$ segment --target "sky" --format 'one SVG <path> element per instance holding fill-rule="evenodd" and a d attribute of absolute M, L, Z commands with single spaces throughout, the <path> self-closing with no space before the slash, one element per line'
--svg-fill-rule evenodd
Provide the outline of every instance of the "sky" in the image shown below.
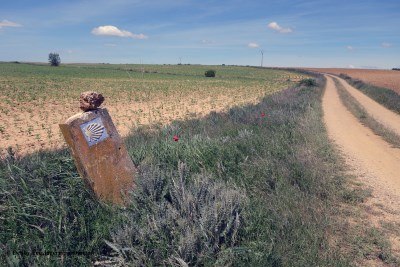
<path fill-rule="evenodd" d="M 46 62 L 49 52 L 59 53 L 62 63 L 81 63 L 206 64 L 261 65 L 261 52 L 263 52 L 263 65 L 269 67 L 335 67 L 358 68 L 387 68 L 400 67 L 400 0 L 365 0 L 361 1 L 349 0 L 243 0 L 221 1 L 201 0 L 91 0 L 0 0 L 0 61 L 23 61 Z"/>

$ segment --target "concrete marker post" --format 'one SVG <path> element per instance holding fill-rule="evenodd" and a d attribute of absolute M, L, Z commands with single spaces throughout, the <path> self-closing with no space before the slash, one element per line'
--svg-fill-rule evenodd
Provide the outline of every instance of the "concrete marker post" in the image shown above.
<path fill-rule="evenodd" d="M 78 171 L 87 184 L 101 200 L 123 205 L 126 201 L 126 197 L 129 191 L 133 189 L 136 169 L 119 134 L 118 133 L 107 110 L 103 108 L 98 108 L 104 100 L 103 95 L 93 92 L 86 92 L 81 94 L 80 107 L 85 112 L 74 115 L 59 125 L 64 138 L 71 150 Z"/>

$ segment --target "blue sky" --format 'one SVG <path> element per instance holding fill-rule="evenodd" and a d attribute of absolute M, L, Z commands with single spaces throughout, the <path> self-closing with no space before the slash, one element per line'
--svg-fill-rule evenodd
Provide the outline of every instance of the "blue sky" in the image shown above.
<path fill-rule="evenodd" d="M 335 1 L 319 0 L 240 1 L 150 0 L 105 0 L 81 1 L 73 0 L 57 1 L 1 0 L 0 5 L 0 61 L 36 61 L 45 62 L 49 52 L 59 52 L 62 62 L 98 62 L 119 63 L 174 64 L 178 63 L 260 65 L 260 50 L 264 50 L 264 66 L 340 67 L 391 68 L 400 66 L 400 0 L 394 0 Z"/>

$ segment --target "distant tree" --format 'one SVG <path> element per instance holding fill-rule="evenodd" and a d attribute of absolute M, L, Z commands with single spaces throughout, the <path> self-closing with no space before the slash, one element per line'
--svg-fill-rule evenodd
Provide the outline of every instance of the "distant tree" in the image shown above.
<path fill-rule="evenodd" d="M 61 62 L 61 61 L 60 57 L 58 53 L 50 53 L 48 59 L 49 62 L 51 66 L 59 66 Z"/>

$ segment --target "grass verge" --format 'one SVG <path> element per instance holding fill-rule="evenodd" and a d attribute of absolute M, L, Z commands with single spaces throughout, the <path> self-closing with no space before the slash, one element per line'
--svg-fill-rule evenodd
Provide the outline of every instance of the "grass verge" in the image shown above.
<path fill-rule="evenodd" d="M 362 106 L 344 87 L 337 78 L 333 78 L 339 94 L 340 98 L 345 106 L 361 123 L 369 128 L 376 134 L 382 137 L 385 141 L 389 143 L 395 147 L 400 148 L 400 137 L 395 133 L 376 120 L 370 115 L 368 113 Z"/>
<path fill-rule="evenodd" d="M 109 225 L 116 221 L 112 207 L 98 202 L 85 187 L 76 170 L 70 154 L 66 151 L 47 153 L 40 153 L 20 159 L 15 159 L 11 150 L 9 155 L 0 162 L 0 250 L 2 266 L 58 266 L 62 265 L 69 266 L 87 265 L 97 255 L 103 254 L 109 249 L 104 243 L 103 239 L 109 236 Z"/>
<path fill-rule="evenodd" d="M 338 75 L 345 80 L 354 87 L 358 89 L 368 96 L 384 106 L 389 109 L 395 112 L 400 114 L 400 95 L 394 91 L 390 89 L 375 86 L 364 82 L 358 79 L 355 79 L 345 74 Z"/>
<path fill-rule="evenodd" d="M 0 227 L 0 246 L 3 263 L 9 265 L 59 265 L 74 266 L 99 262 L 113 264 L 148 266 L 170 265 L 175 266 L 226 266 L 349 266 L 350 259 L 330 243 L 327 233 L 335 230 L 337 206 L 343 198 L 343 176 L 336 156 L 329 143 L 322 119 L 321 99 L 324 83 L 320 78 L 317 86 L 301 86 L 283 91 L 263 99 L 261 103 L 233 109 L 226 113 L 213 113 L 203 119 L 175 122 L 167 127 L 142 127 L 134 130 L 126 141 L 129 152 L 140 173 L 137 179 L 138 189 L 133 193 L 131 203 L 125 210 L 98 203 L 84 186 L 67 151 L 37 154 L 16 160 L 11 154 L 0 162 L 0 207 L 2 211 Z"/>

